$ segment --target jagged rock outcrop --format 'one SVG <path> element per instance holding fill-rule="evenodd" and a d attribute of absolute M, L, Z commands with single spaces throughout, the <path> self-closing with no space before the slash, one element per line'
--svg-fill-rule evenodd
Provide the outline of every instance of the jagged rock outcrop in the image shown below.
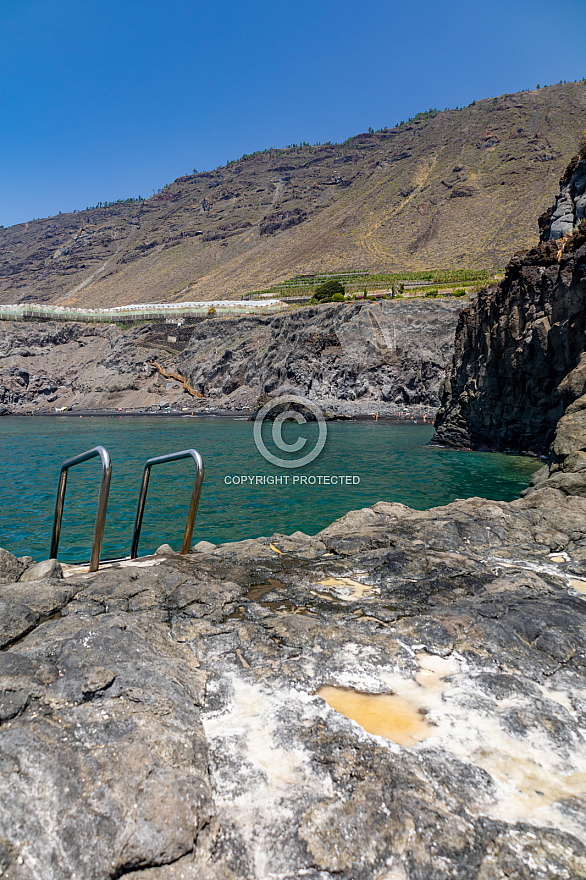
<path fill-rule="evenodd" d="M 259 316 L 203 322 L 194 329 L 190 342 L 178 358 L 179 367 L 197 390 L 227 406 L 239 400 L 255 407 L 260 395 L 301 394 L 342 416 L 375 411 L 391 415 L 407 408 L 417 413 L 431 413 L 439 406 L 438 389 L 452 345 L 454 330 L 462 304 L 456 298 L 439 301 L 415 299 L 323 306 L 303 309 L 269 318 Z"/>
<path fill-rule="evenodd" d="M 586 163 L 584 158 L 576 157 L 570 164 L 560 182 L 560 191 L 556 199 L 554 206 L 539 219 L 542 241 L 555 240 L 562 238 L 570 233 L 581 221 L 586 219 Z M 586 158 L 586 135 L 585 133 L 583 150 Z"/>
<path fill-rule="evenodd" d="M 436 419 L 436 440 L 450 445 L 547 454 L 559 422 L 566 409 L 567 413 L 558 428 L 566 433 L 570 424 L 576 425 L 576 415 L 567 409 L 585 392 L 582 359 L 586 344 L 586 220 L 578 219 L 583 206 L 581 193 L 586 181 L 586 158 L 574 159 L 562 182 L 562 192 L 546 222 L 542 222 L 542 241 L 539 246 L 511 259 L 502 284 L 481 291 L 476 302 L 461 314 L 457 330 L 453 362 L 447 371 L 441 394 L 441 406 Z M 558 234 L 567 227 L 570 215 L 577 224 L 561 239 Z M 554 456 L 562 455 L 560 446 L 552 451 Z M 564 441 L 564 455 L 568 454 L 568 442 Z"/>
<path fill-rule="evenodd" d="M 253 880 L 300 877 L 310 880 L 578 880 L 586 875 L 586 833 L 583 770 L 586 760 L 586 501 L 549 489 L 511 504 L 472 499 L 424 512 L 385 502 L 346 515 L 313 538 L 298 532 L 206 548 L 187 557 L 158 557 L 88 575 L 77 571 L 60 580 L 10 581 L 26 564 L 0 552 L 0 633 L 0 870 L 7 880 Z"/>

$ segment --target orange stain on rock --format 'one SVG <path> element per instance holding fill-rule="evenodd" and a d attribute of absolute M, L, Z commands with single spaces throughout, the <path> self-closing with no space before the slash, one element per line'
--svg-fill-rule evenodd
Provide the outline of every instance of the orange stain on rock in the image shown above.
<path fill-rule="evenodd" d="M 324 686 L 317 691 L 317 695 L 326 701 L 329 706 L 346 717 L 355 721 L 368 732 L 391 740 L 400 745 L 412 746 L 432 735 L 434 731 L 416 705 L 403 697 L 393 694 L 375 694 L 363 693 L 347 688 Z"/>

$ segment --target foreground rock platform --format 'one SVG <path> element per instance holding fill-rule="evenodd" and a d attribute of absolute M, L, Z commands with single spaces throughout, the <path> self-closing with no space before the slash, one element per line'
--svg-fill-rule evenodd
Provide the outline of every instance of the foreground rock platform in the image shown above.
<path fill-rule="evenodd" d="M 223 545 L 185 556 L 161 556 L 92 574 L 67 570 L 65 578 L 20 579 L 31 564 L 0 553 L 0 872 L 3 880 L 109 880 L 123 876 L 143 880 L 257 880 L 303 878 L 310 880 L 572 880 L 586 876 L 586 501 L 549 488 L 512 503 L 471 499 L 423 512 L 384 502 L 347 515 L 314 537 L 298 533 Z"/>

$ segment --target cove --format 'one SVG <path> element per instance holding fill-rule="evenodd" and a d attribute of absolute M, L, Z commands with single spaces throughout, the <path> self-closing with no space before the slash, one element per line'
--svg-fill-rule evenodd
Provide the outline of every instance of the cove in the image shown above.
<path fill-rule="evenodd" d="M 200 418 L 149 418 L 61 417 L 38 419 L 7 416 L 0 419 L 0 545 L 16 554 L 47 558 L 59 470 L 63 460 L 99 444 L 107 446 L 113 461 L 112 482 L 102 557 L 120 556 L 129 552 L 142 470 L 147 458 L 195 446 L 203 455 L 206 472 L 193 542 L 205 539 L 217 543 L 299 530 L 312 535 L 352 509 L 369 506 L 380 500 L 396 501 L 421 510 L 475 495 L 497 500 L 511 500 L 518 496 L 540 463 L 533 459 L 489 453 L 463 452 L 425 446 L 434 432 L 430 425 L 380 422 L 329 422 L 326 445 L 317 459 L 299 470 L 279 468 L 265 460 L 254 445 L 252 422 L 236 419 Z M 194 474 L 188 461 L 158 467 L 152 472 L 139 552 L 150 553 L 165 541 L 180 549 Z M 70 471 L 59 552 L 62 561 L 77 562 L 89 558 L 99 483 L 99 463 L 93 460 Z M 302 426 L 284 424 L 283 438 L 292 443 L 301 431 L 310 443 L 317 430 L 315 422 Z M 288 485 L 278 481 L 272 484 L 229 483 L 232 476 L 289 477 Z M 349 475 L 360 479 L 344 485 L 318 484 L 318 476 Z M 295 473 L 317 478 L 313 485 L 292 483 Z"/>

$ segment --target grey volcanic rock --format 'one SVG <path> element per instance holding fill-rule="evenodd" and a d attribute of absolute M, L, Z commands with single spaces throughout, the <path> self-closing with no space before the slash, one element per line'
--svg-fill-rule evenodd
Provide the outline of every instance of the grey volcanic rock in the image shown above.
<path fill-rule="evenodd" d="M 542 231 L 541 240 L 557 240 L 568 234 L 582 220 L 586 219 L 586 148 L 581 158 L 576 157 L 570 164 L 560 182 L 560 191 L 551 210 L 540 218 L 540 224 Z"/>
<path fill-rule="evenodd" d="M 173 548 L 167 543 L 163 543 L 165 544 L 160 545 L 155 552 L 155 555 L 168 556 L 174 554 Z"/>
<path fill-rule="evenodd" d="M 455 327 L 462 305 L 459 301 L 389 300 L 376 303 L 317 306 L 274 317 L 252 317 L 202 322 L 194 331 L 189 343 L 178 359 L 179 368 L 197 390 L 228 408 L 235 401 L 255 408 L 260 397 L 285 393 L 302 395 L 339 415 L 371 412 L 393 414 L 406 409 L 421 413 L 434 411 L 439 404 L 438 389 L 451 349 Z"/>
<path fill-rule="evenodd" d="M 436 419 L 437 441 L 452 445 L 546 454 L 565 408 L 584 393 L 586 376 L 584 359 L 586 324 L 586 221 L 582 220 L 572 235 L 558 241 L 556 220 L 552 220 L 551 229 L 541 235 L 546 240 L 526 254 L 513 258 L 500 285 L 481 291 L 475 304 L 462 313 L 456 333 L 455 353 L 443 385 L 441 406 Z M 571 163 L 561 198 L 580 192 L 586 179 L 586 159 Z M 565 455 L 570 451 L 568 441 L 577 449 L 575 439 L 562 441 L 557 454 Z M 577 431 L 579 419 L 573 418 L 571 423 Z M 562 429 L 566 434 L 570 429 L 568 421 Z"/>
<path fill-rule="evenodd" d="M 474 499 L 423 512 L 384 502 L 349 514 L 312 538 L 300 532 L 205 548 L 186 557 L 163 558 L 69 578 L 0 586 L 3 622 L 14 621 L 12 638 L 0 655 L 0 864 L 8 880 L 107 880 L 125 875 L 136 880 L 260 880 L 301 877 L 317 880 L 492 880 L 586 877 L 586 833 L 583 773 L 586 757 L 586 500 L 546 488 L 511 504 Z"/>
<path fill-rule="evenodd" d="M 549 487 L 560 490 L 566 494 L 586 496 L 586 395 L 583 395 L 568 406 L 565 413 L 558 423 L 551 449 L 548 463 L 532 475 L 530 486 L 522 495 L 529 495 L 538 487 Z"/>
<path fill-rule="evenodd" d="M 157 375 L 149 360 L 165 361 L 171 353 L 162 347 L 160 337 L 153 325 L 125 330 L 113 325 L 97 325 L 69 322 L 14 322 L 0 321 L 0 404 L 10 408 L 12 412 L 64 410 L 68 407 L 75 409 L 142 408 L 160 405 L 163 397 L 174 404 L 191 400 L 179 382 L 168 383 Z"/>
<path fill-rule="evenodd" d="M 32 565 L 26 569 L 20 578 L 20 582 L 26 582 L 48 578 L 62 578 L 63 575 L 61 566 L 57 559 L 48 559 Z"/>
<path fill-rule="evenodd" d="M 167 337 L 156 324 L 124 330 L 114 325 L 101 326 L 78 324 L 0 322 L 0 403 L 15 413 L 30 411 L 125 409 L 213 406 L 227 410 L 255 409 L 262 395 L 284 392 L 303 394 L 339 416 L 374 411 L 391 415 L 405 409 L 430 414 L 439 406 L 438 389 L 451 348 L 461 302 L 453 299 L 442 301 L 418 300 L 325 306 L 296 310 L 276 318 L 253 317 L 207 320 L 173 330 L 175 342 L 167 348 Z M 179 370 L 206 399 L 202 401 L 187 394 L 179 381 L 163 379 L 149 361 L 163 362 L 167 372 Z"/>
<path fill-rule="evenodd" d="M 0 548 L 0 583 L 4 583 L 17 581 L 25 569 L 25 564 L 7 550 Z"/>

